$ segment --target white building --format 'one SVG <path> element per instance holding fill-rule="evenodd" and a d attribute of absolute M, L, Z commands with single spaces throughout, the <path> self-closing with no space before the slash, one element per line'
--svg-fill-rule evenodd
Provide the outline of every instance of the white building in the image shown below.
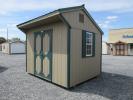
<path fill-rule="evenodd" d="M 12 54 L 21 54 L 25 53 L 25 43 L 21 41 L 17 41 L 13 42 L 6 42 L 2 44 L 2 51 L 3 53 Z"/>
<path fill-rule="evenodd" d="M 108 46 L 107 42 L 103 41 L 102 42 L 102 54 L 106 55 L 107 53 L 108 55 Z"/>

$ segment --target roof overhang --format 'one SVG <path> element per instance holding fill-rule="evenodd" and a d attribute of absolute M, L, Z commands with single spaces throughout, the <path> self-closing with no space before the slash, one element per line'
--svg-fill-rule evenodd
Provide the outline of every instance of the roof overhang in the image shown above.
<path fill-rule="evenodd" d="M 61 14 L 58 12 L 55 12 L 48 14 L 44 16 L 41 16 L 36 18 L 23 23 L 16 26 L 20 29 L 20 30 L 24 32 L 32 28 L 37 27 L 42 25 L 46 25 L 47 24 L 56 22 L 61 20 L 59 16 Z"/>

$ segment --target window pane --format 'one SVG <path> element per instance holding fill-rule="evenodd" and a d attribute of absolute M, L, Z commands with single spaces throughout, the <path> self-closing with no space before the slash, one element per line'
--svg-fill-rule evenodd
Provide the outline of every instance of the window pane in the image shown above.
<path fill-rule="evenodd" d="M 87 32 L 86 37 L 87 38 L 92 38 L 92 33 Z"/>
<path fill-rule="evenodd" d="M 91 54 L 91 49 L 90 49 L 86 51 L 87 55 L 91 55 L 92 53 Z"/>
<path fill-rule="evenodd" d="M 92 45 L 86 45 L 86 55 L 91 55 L 92 51 L 91 53 L 92 49 Z"/>
<path fill-rule="evenodd" d="M 91 45 L 87 45 L 86 47 L 87 51 L 89 48 L 90 50 L 92 46 Z"/>
<path fill-rule="evenodd" d="M 90 39 L 86 39 L 86 43 L 89 44 L 93 43 L 92 42 L 92 40 Z"/>

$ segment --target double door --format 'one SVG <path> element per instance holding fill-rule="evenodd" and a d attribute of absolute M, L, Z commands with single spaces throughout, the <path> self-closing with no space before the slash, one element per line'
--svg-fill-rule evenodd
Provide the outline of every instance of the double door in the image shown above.
<path fill-rule="evenodd" d="M 52 30 L 44 30 L 46 31 L 35 32 L 34 35 L 34 74 L 37 76 L 47 80 L 51 81 L 52 77 Z"/>
<path fill-rule="evenodd" d="M 123 44 L 117 44 L 116 47 L 116 55 L 123 55 L 121 56 L 125 55 L 125 45 Z"/>

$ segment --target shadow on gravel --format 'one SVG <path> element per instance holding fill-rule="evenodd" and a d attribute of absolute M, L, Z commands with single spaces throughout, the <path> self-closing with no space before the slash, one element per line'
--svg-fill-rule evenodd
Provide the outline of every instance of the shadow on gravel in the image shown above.
<path fill-rule="evenodd" d="M 84 93 L 88 93 L 90 96 L 90 94 L 102 96 L 105 98 L 107 98 L 111 100 L 133 100 L 133 77 L 123 76 L 125 75 L 120 75 L 116 74 L 108 73 L 103 72 L 101 76 L 85 83 L 78 86 L 71 90 L 73 92 Z"/>
<path fill-rule="evenodd" d="M 0 66 L 0 73 L 1 73 L 7 70 L 8 68 Z"/>

